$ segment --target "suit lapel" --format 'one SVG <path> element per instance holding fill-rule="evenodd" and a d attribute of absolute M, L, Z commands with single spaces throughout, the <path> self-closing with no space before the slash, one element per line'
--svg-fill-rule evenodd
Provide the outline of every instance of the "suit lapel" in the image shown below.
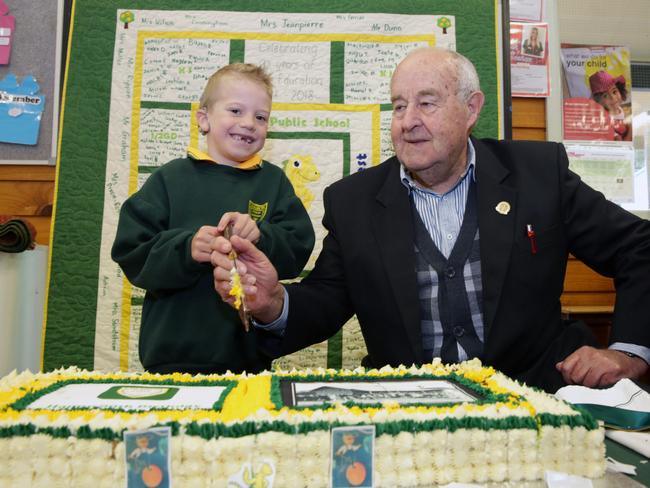
<path fill-rule="evenodd" d="M 476 168 L 478 213 L 480 244 L 481 265 L 483 289 L 483 307 L 485 334 L 486 340 L 493 324 L 500 299 L 504 281 L 508 268 L 514 237 L 515 216 L 517 212 L 517 192 L 504 183 L 510 173 L 484 144 L 472 137 L 472 142 L 476 150 Z"/>
<path fill-rule="evenodd" d="M 414 233 L 410 203 L 406 189 L 400 181 L 399 163 L 395 157 L 385 163 L 391 165 L 384 184 L 377 194 L 375 210 L 371 217 L 371 223 L 378 249 L 394 296 L 412 349 L 415 362 L 422 363 L 422 343 L 419 308 L 418 292 L 415 273 Z"/>

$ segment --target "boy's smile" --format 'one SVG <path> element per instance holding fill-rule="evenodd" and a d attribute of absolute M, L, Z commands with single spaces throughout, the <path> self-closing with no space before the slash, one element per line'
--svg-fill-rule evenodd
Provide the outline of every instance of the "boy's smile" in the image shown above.
<path fill-rule="evenodd" d="M 216 99 L 212 106 L 207 108 L 207 114 L 199 118 L 201 129 L 207 133 L 208 154 L 219 163 L 235 166 L 249 159 L 263 148 L 268 130 L 268 121 L 271 109 L 271 99 L 263 85 L 254 81 L 235 75 L 228 75 L 218 82 Z"/>

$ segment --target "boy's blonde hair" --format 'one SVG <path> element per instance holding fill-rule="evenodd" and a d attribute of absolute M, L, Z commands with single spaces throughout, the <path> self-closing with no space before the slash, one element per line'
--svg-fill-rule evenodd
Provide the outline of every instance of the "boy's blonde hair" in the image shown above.
<path fill-rule="evenodd" d="M 202 93 L 200 100 L 199 108 L 203 109 L 207 109 L 214 103 L 217 96 L 217 87 L 220 80 L 227 76 L 238 76 L 260 84 L 263 86 L 270 98 L 272 98 L 273 90 L 271 77 L 263 67 L 248 63 L 234 63 L 225 66 L 216 71 L 209 79 Z"/>

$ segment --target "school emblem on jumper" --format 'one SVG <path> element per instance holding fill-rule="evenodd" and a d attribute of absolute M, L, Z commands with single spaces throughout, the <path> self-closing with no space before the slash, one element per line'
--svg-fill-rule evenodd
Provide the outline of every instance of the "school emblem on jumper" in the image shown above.
<path fill-rule="evenodd" d="M 249 199 L 248 206 L 248 213 L 253 220 L 257 222 L 262 221 L 264 218 L 268 209 L 268 201 L 262 204 L 256 203 L 250 200 Z"/>
<path fill-rule="evenodd" d="M 505 201 L 500 201 L 502 202 L 499 202 L 495 208 L 495 209 L 499 214 L 503 215 L 507 215 L 510 211 L 511 210 L 511 206 L 509 202 Z"/>

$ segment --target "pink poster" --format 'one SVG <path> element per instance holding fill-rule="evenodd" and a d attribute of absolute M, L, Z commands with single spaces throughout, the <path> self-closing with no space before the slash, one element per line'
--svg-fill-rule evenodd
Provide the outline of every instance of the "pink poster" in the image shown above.
<path fill-rule="evenodd" d="M 632 141 L 631 81 L 630 58 L 629 49 L 621 46 L 590 46 L 562 44 L 561 53 L 563 69 L 563 127 L 565 140 L 590 141 Z"/>

